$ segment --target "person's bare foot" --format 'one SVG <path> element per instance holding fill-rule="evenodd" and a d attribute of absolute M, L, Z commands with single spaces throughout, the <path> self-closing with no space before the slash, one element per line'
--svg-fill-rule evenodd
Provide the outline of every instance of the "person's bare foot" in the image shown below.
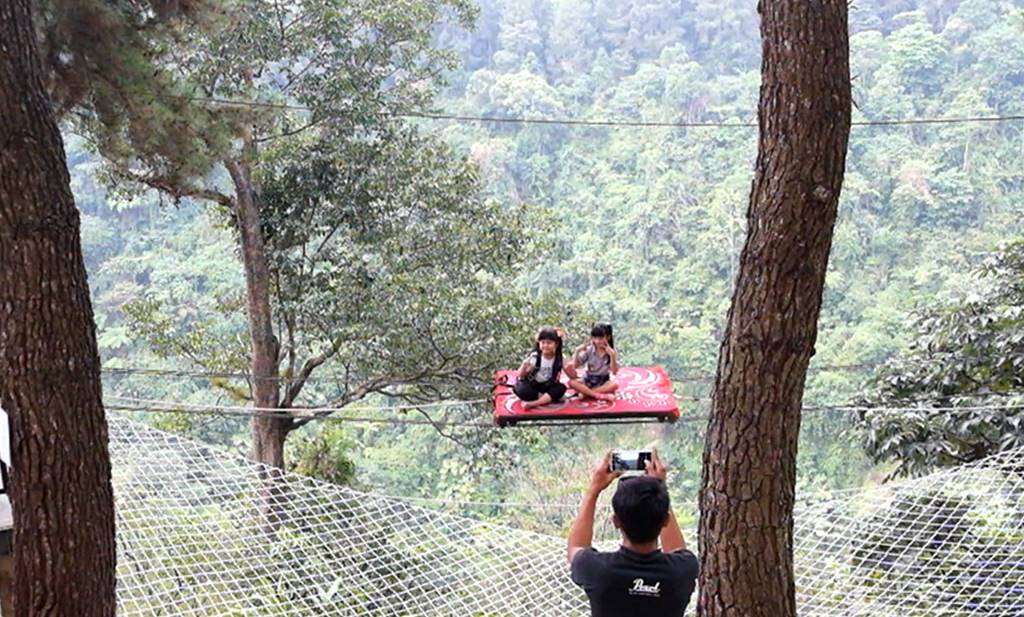
<path fill-rule="evenodd" d="M 537 401 L 525 401 L 527 402 L 522 402 L 522 406 L 524 410 L 529 410 L 540 405 L 541 404 Z"/>
<path fill-rule="evenodd" d="M 608 401 L 610 402 L 615 400 L 615 395 L 610 393 L 603 393 L 596 396 L 599 400 Z"/>

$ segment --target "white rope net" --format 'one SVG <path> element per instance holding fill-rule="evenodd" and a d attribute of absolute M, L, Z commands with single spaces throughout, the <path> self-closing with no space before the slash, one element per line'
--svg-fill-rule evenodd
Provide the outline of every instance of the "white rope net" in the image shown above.
<path fill-rule="evenodd" d="M 1024 451 L 1017 449 L 976 463 L 918 478 L 864 490 L 837 493 L 824 502 L 800 505 L 795 514 L 795 555 L 798 601 L 801 615 L 858 617 L 877 616 L 907 617 L 932 616 L 1024 616 Z"/>
<path fill-rule="evenodd" d="M 472 520 L 402 500 L 364 493 L 286 473 L 266 482 L 269 470 L 244 459 L 110 415 L 110 427 L 118 526 L 120 615 L 134 617 L 179 616 L 216 616 L 413 615 L 511 617 L 531 615 L 588 615 L 585 595 L 570 582 L 564 560 L 564 539 Z M 1024 478 L 1019 451 L 970 466 L 866 491 L 842 493 L 798 508 L 795 533 L 798 597 L 801 615 L 894 617 L 987 615 L 1024 616 Z"/>

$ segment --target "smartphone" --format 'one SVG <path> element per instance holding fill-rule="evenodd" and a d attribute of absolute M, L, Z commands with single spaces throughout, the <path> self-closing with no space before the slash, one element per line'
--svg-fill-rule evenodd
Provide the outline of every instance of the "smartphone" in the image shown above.
<path fill-rule="evenodd" d="M 610 471 L 644 471 L 646 468 L 645 462 L 651 460 L 652 454 L 651 450 L 613 450 L 610 465 Z"/>

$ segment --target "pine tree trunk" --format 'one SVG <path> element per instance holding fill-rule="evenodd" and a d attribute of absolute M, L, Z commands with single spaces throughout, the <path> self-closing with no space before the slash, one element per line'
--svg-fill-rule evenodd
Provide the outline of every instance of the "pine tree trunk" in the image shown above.
<path fill-rule="evenodd" d="M 4 554 L 0 556 L 0 617 L 10 617 L 14 615 L 13 602 L 13 580 L 14 560 L 12 554 Z"/>
<path fill-rule="evenodd" d="M 100 369 L 93 317 L 79 235 L 79 218 L 73 200 L 61 137 L 44 86 L 28 0 L 0 0 L 0 400 L 9 415 L 12 440 L 11 498 L 14 514 L 14 614 L 24 617 L 110 617 L 115 613 L 115 555 L 114 514 L 107 426 L 101 399 Z"/>
<path fill-rule="evenodd" d="M 797 445 L 806 372 L 813 350 L 849 135 L 851 98 L 848 55 L 847 0 L 762 0 L 759 5 L 763 46 L 759 149 L 748 215 L 748 231 L 721 350 L 705 446 L 699 539 L 702 566 L 698 610 L 703 617 L 793 617 L 796 613 L 792 544 Z"/>
<path fill-rule="evenodd" d="M 270 288 L 270 274 L 262 231 L 258 197 L 247 165 L 237 161 L 228 161 L 227 167 L 236 188 L 236 217 L 240 233 L 242 257 L 245 269 L 251 342 L 251 368 L 255 409 L 273 409 L 279 406 L 278 359 L 279 345 L 274 335 Z M 284 469 L 284 445 L 292 420 L 257 416 L 252 419 L 253 460 L 280 469 Z"/>

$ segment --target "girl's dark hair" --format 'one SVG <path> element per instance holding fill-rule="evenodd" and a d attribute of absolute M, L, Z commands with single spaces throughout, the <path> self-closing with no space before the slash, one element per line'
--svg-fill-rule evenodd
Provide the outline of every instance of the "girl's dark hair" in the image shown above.
<path fill-rule="evenodd" d="M 597 323 L 591 328 L 591 337 L 606 337 L 608 340 L 609 347 L 615 348 L 612 325 L 607 323 Z"/>
<path fill-rule="evenodd" d="M 552 379 L 556 380 L 562 369 L 563 363 L 563 342 L 557 331 L 553 328 L 542 328 L 538 333 L 533 351 L 536 355 L 536 362 L 533 374 L 536 374 L 541 362 L 541 353 L 539 343 L 542 340 L 553 340 L 556 344 L 556 348 L 552 375 Z"/>

